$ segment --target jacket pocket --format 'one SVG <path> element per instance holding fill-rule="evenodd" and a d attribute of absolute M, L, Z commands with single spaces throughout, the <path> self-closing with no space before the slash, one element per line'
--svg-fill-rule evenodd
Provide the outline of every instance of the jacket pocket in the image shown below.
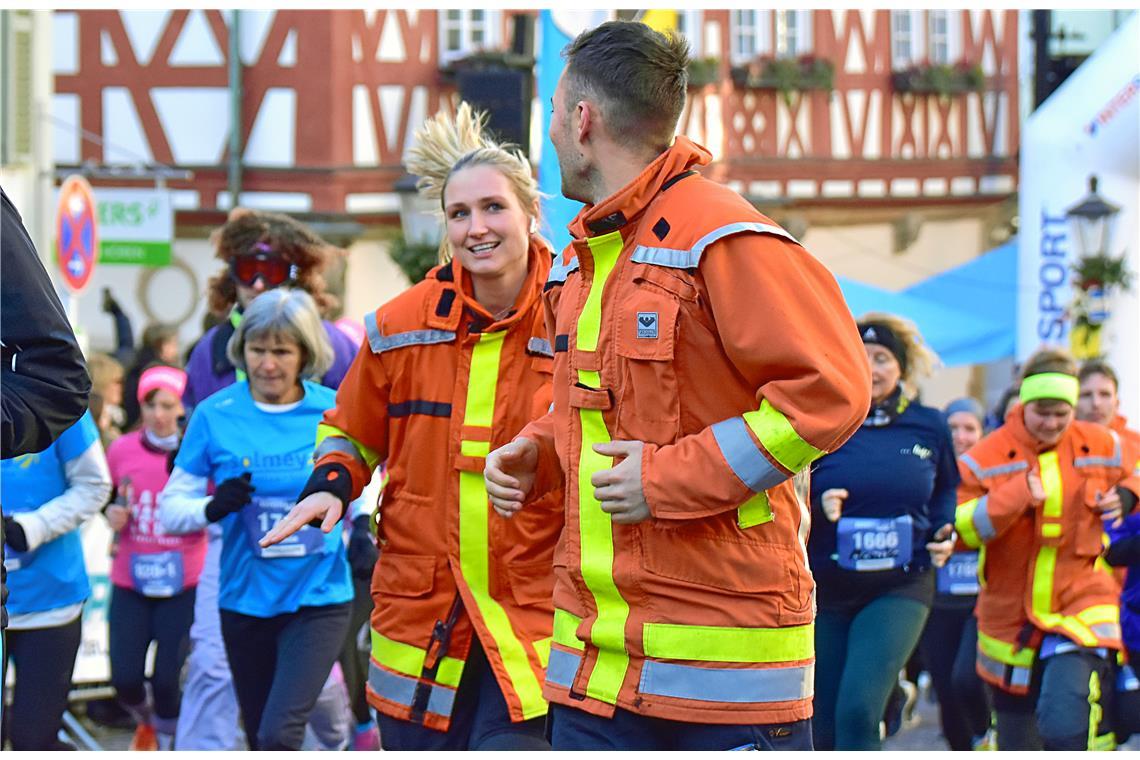
<path fill-rule="evenodd" d="M 393 554 L 384 550 L 380 555 L 375 581 L 377 591 L 394 596 L 414 598 L 429 595 L 434 587 L 436 560 L 435 556 Z"/>
<path fill-rule="evenodd" d="M 619 436 L 663 445 L 674 442 L 680 429 L 680 405 L 674 356 L 679 303 L 673 296 L 654 289 L 636 287 L 628 293 L 618 317 L 616 351 L 620 358 L 621 388 L 617 403 Z"/>
<path fill-rule="evenodd" d="M 710 592 L 704 602 L 717 605 L 738 603 L 741 595 L 756 595 L 746 605 L 750 608 L 765 609 L 778 625 L 796 625 L 811 622 L 810 588 L 802 588 L 795 570 L 797 548 L 775 543 L 743 540 L 692 526 L 664 529 L 649 524 L 641 533 L 642 554 L 641 564 L 644 571 L 655 578 L 654 585 L 663 584 L 666 588 L 658 590 L 664 598 L 693 598 L 692 587 L 702 587 Z"/>
<path fill-rule="evenodd" d="M 515 563 L 507 566 L 506 571 L 513 599 L 520 606 L 541 606 L 552 609 L 552 602 L 554 583 L 554 569 L 550 559 L 521 563 Z"/>

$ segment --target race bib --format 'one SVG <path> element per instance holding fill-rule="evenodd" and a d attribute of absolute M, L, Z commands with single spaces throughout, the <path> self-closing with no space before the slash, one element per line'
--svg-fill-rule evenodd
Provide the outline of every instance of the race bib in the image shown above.
<path fill-rule="evenodd" d="M 325 534 L 318 528 L 305 526 L 296 533 L 277 544 L 264 548 L 260 547 L 259 542 L 269 531 L 287 515 L 296 502 L 288 500 L 268 497 L 254 497 L 251 503 L 241 510 L 240 515 L 248 537 L 257 556 L 265 558 L 302 557 L 325 552 Z"/>
<path fill-rule="evenodd" d="M 135 554 L 130 557 L 130 564 L 133 587 L 139 593 L 150 598 L 166 598 L 174 596 L 183 590 L 184 574 L 182 553 L 175 551 L 154 554 Z"/>
<path fill-rule="evenodd" d="M 963 552 L 952 554 L 946 565 L 936 570 L 936 582 L 937 592 L 942 595 L 967 596 L 973 596 L 978 594 L 980 590 L 978 579 L 978 568 L 979 556 L 978 552 Z"/>
<path fill-rule="evenodd" d="M 901 567 L 910 562 L 912 553 L 913 521 L 910 515 L 896 518 L 875 518 L 841 517 L 837 525 L 838 560 L 840 567 L 858 572 L 887 570 Z"/>

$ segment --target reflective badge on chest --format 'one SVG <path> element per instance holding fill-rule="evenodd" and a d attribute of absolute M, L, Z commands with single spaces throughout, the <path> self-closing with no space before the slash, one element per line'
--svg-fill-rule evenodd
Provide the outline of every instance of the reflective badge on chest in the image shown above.
<path fill-rule="evenodd" d="M 838 562 L 841 568 L 860 572 L 895 569 L 910 562 L 912 553 L 913 521 L 909 515 L 896 518 L 875 518 L 841 517 L 837 525 Z"/>
<path fill-rule="evenodd" d="M 978 572 L 979 552 L 961 552 L 952 554 L 946 565 L 936 571 L 936 582 L 937 592 L 942 595 L 971 596 L 979 594 Z"/>
<path fill-rule="evenodd" d="M 164 598 L 173 596 L 182 591 L 184 580 L 183 558 L 181 552 L 172 551 L 154 554 L 135 554 L 131 556 L 130 566 L 133 587 L 139 593 L 145 596 L 155 598 Z"/>
<path fill-rule="evenodd" d="M 280 543 L 265 548 L 259 547 L 259 541 L 279 522 L 284 518 L 294 505 L 293 501 L 285 499 L 255 496 L 250 504 L 243 508 L 239 513 L 248 538 L 257 556 L 265 558 L 302 557 L 325 552 L 325 534 L 317 528 L 306 526 Z"/>
<path fill-rule="evenodd" d="M 637 339 L 657 339 L 659 332 L 659 321 L 657 312 L 637 312 Z"/>

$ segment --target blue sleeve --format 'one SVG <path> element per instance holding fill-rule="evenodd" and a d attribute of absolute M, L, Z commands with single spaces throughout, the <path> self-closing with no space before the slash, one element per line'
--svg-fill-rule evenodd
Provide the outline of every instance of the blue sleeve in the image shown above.
<path fill-rule="evenodd" d="M 68 462 L 80 456 L 90 448 L 91 444 L 99 439 L 99 433 L 91 414 L 87 410 L 76 423 L 62 433 L 55 445 L 58 456 L 62 462 Z"/>
<path fill-rule="evenodd" d="M 957 503 L 957 491 L 961 480 L 949 428 L 940 414 L 936 419 L 937 433 L 939 440 L 937 451 L 938 460 L 936 466 L 934 487 L 929 506 L 931 538 L 944 525 L 954 523 Z"/>
<path fill-rule="evenodd" d="M 174 464 L 186 472 L 199 477 L 210 477 L 212 473 L 212 466 L 210 458 L 211 435 L 205 409 L 199 408 L 191 415 L 187 429 L 182 441 Z"/>

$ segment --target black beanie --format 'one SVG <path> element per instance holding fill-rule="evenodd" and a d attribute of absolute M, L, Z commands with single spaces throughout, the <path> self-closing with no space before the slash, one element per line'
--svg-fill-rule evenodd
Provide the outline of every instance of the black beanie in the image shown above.
<path fill-rule="evenodd" d="M 907 367 L 906 351 L 905 346 L 896 333 L 887 325 L 881 322 L 860 322 L 858 327 L 863 343 L 880 345 L 886 348 L 894 355 L 900 366 L 901 372 L 905 375 Z"/>

